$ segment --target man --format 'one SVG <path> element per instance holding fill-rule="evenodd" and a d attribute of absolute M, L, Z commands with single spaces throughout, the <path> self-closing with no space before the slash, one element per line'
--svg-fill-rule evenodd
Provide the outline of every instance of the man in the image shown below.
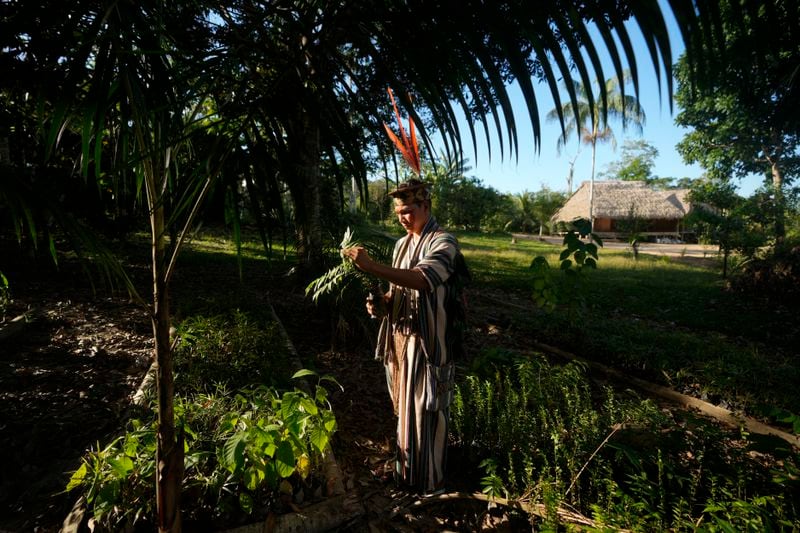
<path fill-rule="evenodd" d="M 392 267 L 375 262 L 363 248 L 357 247 L 344 250 L 359 269 L 391 282 L 386 298 L 387 314 L 382 323 L 377 352 L 384 362 L 389 390 L 398 420 L 395 479 L 427 495 L 444 492 L 449 409 L 453 394 L 454 365 L 452 359 L 456 337 L 452 323 L 454 303 L 457 299 L 459 276 L 456 272 L 463 261 L 456 238 L 442 230 L 431 215 L 430 193 L 426 184 L 413 178 L 392 192 L 395 213 L 407 234 L 395 244 Z M 368 311 L 372 315 L 377 310 L 368 303 Z"/>

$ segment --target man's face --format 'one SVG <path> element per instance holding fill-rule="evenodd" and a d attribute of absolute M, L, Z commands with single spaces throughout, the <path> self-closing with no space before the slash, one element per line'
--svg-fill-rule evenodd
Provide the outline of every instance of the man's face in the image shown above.
<path fill-rule="evenodd" d="M 400 223 L 407 232 L 419 235 L 428 219 L 429 208 L 427 203 L 411 203 L 413 204 L 399 205 L 395 205 L 395 212 Z"/>

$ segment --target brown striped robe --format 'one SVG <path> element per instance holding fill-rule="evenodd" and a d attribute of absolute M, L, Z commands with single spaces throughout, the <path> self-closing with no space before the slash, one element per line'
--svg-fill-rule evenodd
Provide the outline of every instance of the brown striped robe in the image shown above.
<path fill-rule="evenodd" d="M 429 289 L 421 291 L 390 285 L 391 296 L 389 319 L 391 338 L 386 340 L 383 356 L 389 389 L 398 419 L 397 432 L 397 455 L 395 476 L 400 484 L 407 485 L 423 493 L 433 492 L 444 487 L 449 412 L 449 398 L 446 393 L 448 383 L 436 384 L 436 380 L 431 378 L 433 371 L 450 370 L 449 385 L 452 386 L 452 365 L 447 323 L 446 302 L 455 295 L 453 284 L 448 282 L 454 269 L 454 261 L 459 249 L 455 238 L 441 229 L 431 216 L 415 244 L 410 234 L 398 240 L 393 253 L 393 268 L 420 270 L 428 283 Z M 404 323 L 402 316 L 413 317 Z"/>

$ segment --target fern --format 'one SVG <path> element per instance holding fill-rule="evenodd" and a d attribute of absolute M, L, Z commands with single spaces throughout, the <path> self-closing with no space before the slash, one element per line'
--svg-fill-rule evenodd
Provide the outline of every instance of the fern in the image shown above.
<path fill-rule="evenodd" d="M 310 283 L 305 290 L 306 296 L 311 295 L 312 301 L 317 304 L 321 297 L 331 294 L 338 290 L 340 298 L 348 284 L 356 280 L 364 287 L 369 287 L 374 284 L 368 275 L 356 268 L 351 259 L 344 254 L 345 249 L 359 246 L 364 247 L 372 258 L 379 262 L 388 262 L 391 258 L 391 247 L 394 243 L 393 239 L 378 234 L 368 235 L 366 240 L 357 240 L 353 231 L 348 227 L 345 232 L 342 240 L 339 245 L 338 251 L 341 261 L 321 276 Z"/>
<path fill-rule="evenodd" d="M 347 278 L 354 274 L 356 270 L 350 258 L 344 255 L 344 249 L 360 245 L 354 238 L 354 232 L 348 227 L 339 246 L 339 254 L 341 258 L 341 262 L 329 270 L 324 274 L 310 283 L 305 290 L 306 295 L 311 294 L 313 303 L 317 303 L 320 297 L 333 292 L 336 288 L 340 287 Z"/>

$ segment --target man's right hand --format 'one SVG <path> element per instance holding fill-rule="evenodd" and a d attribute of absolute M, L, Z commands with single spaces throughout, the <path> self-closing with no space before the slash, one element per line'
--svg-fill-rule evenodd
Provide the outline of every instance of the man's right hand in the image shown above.
<path fill-rule="evenodd" d="M 371 318 L 379 318 L 384 315 L 389 299 L 389 294 L 387 293 L 379 296 L 373 293 L 371 293 L 367 296 L 365 305 L 367 312 Z"/>

